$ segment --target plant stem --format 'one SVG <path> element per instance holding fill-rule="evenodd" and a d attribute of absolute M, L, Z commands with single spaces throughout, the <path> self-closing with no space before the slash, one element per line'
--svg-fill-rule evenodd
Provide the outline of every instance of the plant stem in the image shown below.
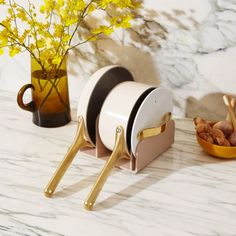
<path fill-rule="evenodd" d="M 11 8 L 13 13 L 15 26 L 18 31 L 18 27 L 15 13 L 14 8 L 13 8 L 11 0 L 9 0 L 9 4 Z"/>
<path fill-rule="evenodd" d="M 82 21 L 83 19 L 84 21 L 84 15 L 86 12 L 88 8 L 92 3 L 94 0 L 91 0 L 85 8 L 82 13 L 79 17 L 80 18 L 71 36 L 71 38 L 69 42 L 69 47 L 71 44 L 72 40 L 80 25 Z M 67 49 L 67 51 L 66 54 L 68 51 Z"/>
<path fill-rule="evenodd" d="M 53 13 L 55 6 L 55 2 L 54 0 L 53 7 L 50 14 L 49 23 L 48 30 L 47 30 L 49 34 L 51 34 L 50 29 L 52 23 L 52 19 Z"/>
<path fill-rule="evenodd" d="M 52 85 L 46 96 L 44 98 L 40 105 L 40 109 L 42 108 L 50 95 L 53 89 L 55 89 L 58 96 L 62 104 L 68 109 L 69 109 L 68 105 L 64 102 L 57 88 L 57 86 L 59 83 L 61 78 L 55 77 L 54 81 L 53 82 L 50 80 L 48 80 Z"/>
<path fill-rule="evenodd" d="M 68 49 L 68 51 L 74 48 L 87 42 L 94 38 L 99 36 L 100 35 L 104 33 L 101 32 L 99 33 L 94 35 L 90 37 L 86 40 L 77 44 L 74 45 Z"/>
<path fill-rule="evenodd" d="M 17 44 L 22 47 L 26 49 L 30 54 L 40 65 L 44 71 L 46 71 L 40 60 L 38 59 L 28 46 L 24 43 L 19 42 L 19 41 L 16 35 L 3 24 L 0 21 L 0 26 L 4 27 L 12 36 L 11 39 Z"/>

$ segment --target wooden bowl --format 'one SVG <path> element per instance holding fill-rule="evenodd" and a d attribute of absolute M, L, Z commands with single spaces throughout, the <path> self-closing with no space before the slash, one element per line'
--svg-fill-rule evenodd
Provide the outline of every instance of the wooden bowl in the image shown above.
<path fill-rule="evenodd" d="M 234 147 L 229 147 L 221 146 L 207 142 L 198 136 L 198 134 L 196 134 L 196 137 L 199 144 L 203 149 L 205 151 L 209 154 L 216 157 L 223 158 L 228 158 L 228 159 L 232 158 L 236 158 L 236 146 Z"/>

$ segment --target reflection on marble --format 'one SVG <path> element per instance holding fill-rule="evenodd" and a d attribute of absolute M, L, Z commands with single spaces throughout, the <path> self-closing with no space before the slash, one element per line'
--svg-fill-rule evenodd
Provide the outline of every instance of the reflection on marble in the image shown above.
<path fill-rule="evenodd" d="M 84 210 L 82 204 L 103 165 L 103 162 L 79 153 L 65 176 L 52 199 L 44 198 L 43 189 L 71 143 L 76 130 L 76 121 L 64 127 L 51 129 L 39 128 L 31 123 L 31 114 L 21 110 L 16 106 L 14 93 L 0 91 L 0 105 L 1 109 L 0 124 L 0 190 L 0 235 L 7 236 L 23 235 L 38 236 L 62 235 L 79 236 L 96 235 L 100 236 L 111 235 L 133 236 L 153 235 L 194 236 L 201 235 L 213 236 L 217 235 L 226 236 L 236 236 L 235 222 L 236 214 L 236 161 L 216 159 L 205 154 L 196 143 L 192 121 L 185 119 L 176 120 L 176 140 L 174 145 L 142 171 L 136 175 L 116 169 L 109 178 L 91 213 Z"/>
<path fill-rule="evenodd" d="M 70 82 L 71 98 L 75 100 L 79 97 L 80 92 L 90 75 L 96 70 L 102 66 L 110 64 L 120 64 L 125 66 L 132 71 L 137 81 L 161 85 L 172 90 L 175 100 L 175 115 L 180 116 L 188 115 L 189 107 L 188 98 L 199 100 L 211 93 L 219 92 L 232 94 L 236 94 L 235 89 L 233 86 L 236 69 L 234 64 L 236 52 L 236 2 L 232 0 L 160 0 L 156 1 L 150 0 L 144 0 L 142 10 L 138 13 L 132 29 L 116 31 L 111 38 L 104 38 L 94 43 L 86 44 L 74 51 L 70 57 Z M 18 90 L 20 81 L 25 77 L 24 81 L 29 79 L 28 66 L 28 61 L 27 57 L 15 59 L 12 65 L 6 57 L 2 57 L 0 63 L 0 89 Z M 203 106 L 200 112 L 205 114 L 214 112 L 211 107 Z M 191 107 L 194 113 L 198 113 L 199 106 Z M 223 116 L 222 112 L 219 116 Z M 12 68 L 14 64 L 15 69 Z"/>

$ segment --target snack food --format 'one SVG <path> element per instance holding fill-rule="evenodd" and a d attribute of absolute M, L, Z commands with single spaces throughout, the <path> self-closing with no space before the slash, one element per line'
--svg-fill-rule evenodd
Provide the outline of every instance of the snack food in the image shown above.
<path fill-rule="evenodd" d="M 224 95 L 223 99 L 228 110 L 228 113 L 226 119 L 218 122 L 214 122 L 203 119 L 199 117 L 194 118 L 194 122 L 196 127 L 196 129 L 198 136 L 207 142 L 218 145 L 223 146 L 236 146 L 236 120 L 234 110 L 235 112 L 235 100 L 233 97 L 229 103 L 230 100 L 228 96 Z"/>
<path fill-rule="evenodd" d="M 214 124 L 212 127 L 212 123 L 203 119 L 199 117 L 198 117 L 194 119 L 194 124 L 195 122 L 197 132 L 199 136 L 200 137 L 206 141 L 210 143 L 215 144 L 222 146 L 231 146 L 230 142 L 227 139 L 224 134 L 222 130 L 219 129 L 214 127 Z"/>

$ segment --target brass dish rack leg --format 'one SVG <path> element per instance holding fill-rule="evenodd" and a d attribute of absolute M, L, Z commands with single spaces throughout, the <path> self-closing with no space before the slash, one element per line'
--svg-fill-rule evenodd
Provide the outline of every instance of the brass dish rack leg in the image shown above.
<path fill-rule="evenodd" d="M 86 136 L 84 119 L 80 116 L 78 119 L 78 126 L 76 135 L 74 140 L 67 153 L 55 172 L 53 176 L 46 187 L 44 191 L 45 196 L 47 197 L 51 197 L 59 183 L 62 178 L 72 162 L 76 154 L 81 148 L 88 147 L 93 147 L 93 145 L 89 142 L 87 137 Z"/>
<path fill-rule="evenodd" d="M 110 157 L 103 168 L 97 180 L 87 198 L 85 202 L 84 201 L 84 206 L 86 210 L 91 210 L 96 200 L 104 185 L 112 170 L 115 166 L 117 162 L 120 158 L 126 158 L 130 159 L 130 155 L 128 152 L 124 136 L 124 131 L 123 127 L 119 126 L 118 126 L 116 130 L 116 139 L 114 148 L 112 153 Z"/>

